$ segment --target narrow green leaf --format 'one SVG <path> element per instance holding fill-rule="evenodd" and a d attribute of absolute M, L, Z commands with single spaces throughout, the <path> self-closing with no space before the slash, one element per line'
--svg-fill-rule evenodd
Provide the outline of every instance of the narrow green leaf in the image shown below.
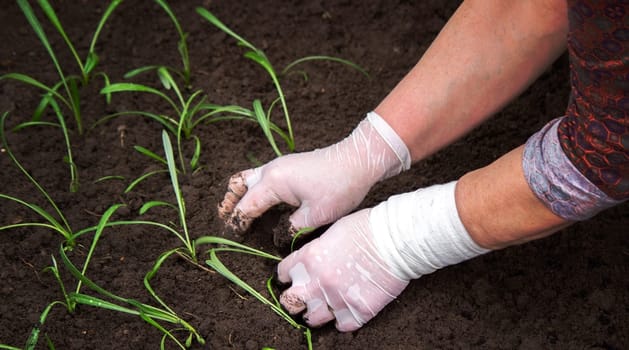
<path fill-rule="evenodd" d="M 0 80 L 9 79 L 15 80 L 26 84 L 31 85 L 47 92 L 51 94 L 56 98 L 60 100 L 70 108 L 72 107 L 69 102 L 61 95 L 54 89 L 47 86 L 35 79 L 27 75 L 19 73 L 7 73 L 7 74 L 0 76 Z"/>
<path fill-rule="evenodd" d="M 196 135 L 194 136 L 193 136 L 195 143 L 195 150 L 192 158 L 190 162 L 190 165 L 193 170 L 197 169 L 199 158 L 200 160 L 201 144 L 200 140 Z"/>
<path fill-rule="evenodd" d="M 134 145 L 134 149 L 140 153 L 153 159 L 165 165 L 167 165 L 167 160 L 153 152 L 141 146 L 136 145 L 135 147 Z"/>
<path fill-rule="evenodd" d="M 88 53 L 94 53 L 95 50 L 95 46 L 101 31 L 105 23 L 108 19 L 112 13 L 120 4 L 123 0 L 112 0 L 108 7 L 104 12 L 94 33 L 92 39 L 89 49 Z"/>
<path fill-rule="evenodd" d="M 45 126 L 60 127 L 60 125 L 56 123 L 51 122 L 35 121 L 31 121 L 27 122 L 21 123 L 12 128 L 13 131 L 18 131 L 24 129 L 28 127 L 37 126 Z"/>
<path fill-rule="evenodd" d="M 96 231 L 93 238 L 89 249 L 87 254 L 81 271 L 81 275 L 85 276 L 89 264 L 92 256 L 95 250 L 101 235 L 105 228 L 107 223 L 112 215 L 121 207 L 125 205 L 122 204 L 115 204 L 110 206 L 101 217 L 96 227 Z M 81 288 L 81 281 L 79 281 L 75 290 L 76 293 L 79 293 Z"/>
<path fill-rule="evenodd" d="M 367 78 L 371 79 L 369 73 L 363 68 L 357 64 L 351 61 L 344 59 L 332 56 L 320 55 L 315 55 L 313 56 L 308 56 L 295 60 L 290 63 L 283 69 L 281 73 L 282 75 L 286 74 L 297 65 L 305 62 L 312 61 L 328 61 L 340 63 L 348 66 L 356 70 L 367 77 Z"/>
<path fill-rule="evenodd" d="M 154 175 L 168 172 L 168 170 L 164 169 L 159 169 L 161 170 L 152 171 L 144 174 L 140 176 L 131 182 L 124 191 L 124 193 L 128 193 L 134 189 L 139 183 Z"/>
<path fill-rule="evenodd" d="M 143 204 L 139 211 L 139 215 L 144 215 L 146 212 L 152 208 L 159 206 L 167 206 L 177 210 L 177 207 L 172 204 L 167 202 L 154 200 L 155 201 L 150 201 Z"/>
<path fill-rule="evenodd" d="M 89 52 L 86 59 L 85 64 L 84 70 L 86 75 L 89 75 L 99 63 L 99 59 L 98 55 L 94 52 Z"/>
<path fill-rule="evenodd" d="M 125 178 L 124 176 L 114 175 L 107 175 L 109 176 L 104 176 L 97 179 L 93 181 L 94 184 L 105 181 L 114 180 L 124 180 Z"/>
<path fill-rule="evenodd" d="M 162 66 L 156 65 L 148 65 L 150 66 L 145 66 L 134 69 L 126 73 L 125 72 L 124 78 L 127 79 L 131 78 L 143 73 L 154 70 L 155 70 Z"/>
<path fill-rule="evenodd" d="M 239 44 L 248 48 L 254 51 L 259 51 L 255 46 L 234 32 L 222 22 L 213 14 L 204 8 L 199 7 L 196 9 L 197 13 L 224 32 L 229 35 L 236 39 Z"/>
<path fill-rule="evenodd" d="M 66 44 L 70 50 L 75 60 L 79 66 L 81 71 L 85 73 L 85 69 L 74 46 L 65 31 L 53 8 L 47 0 L 38 0 L 38 2 L 43 11 L 46 15 L 55 28 L 63 38 Z"/>
<path fill-rule="evenodd" d="M 56 305 L 63 305 L 63 303 L 58 301 L 53 301 L 47 305 L 40 316 L 38 322 L 34 326 L 32 330 L 24 348 L 26 350 L 32 350 L 36 347 L 40 333 L 41 327 L 45 322 L 51 309 Z"/>

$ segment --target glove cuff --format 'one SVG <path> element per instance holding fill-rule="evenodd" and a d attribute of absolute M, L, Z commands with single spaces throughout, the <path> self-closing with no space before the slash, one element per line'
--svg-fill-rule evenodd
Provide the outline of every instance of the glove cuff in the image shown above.
<path fill-rule="evenodd" d="M 393 151 L 401 163 L 402 171 L 410 169 L 411 163 L 411 156 L 408 148 L 403 141 L 391 126 L 379 115 L 373 111 L 368 113 L 366 118 Z"/>
<path fill-rule="evenodd" d="M 442 185 L 437 185 L 404 194 L 393 196 L 372 209 L 370 213 L 369 220 L 374 237 L 374 244 L 378 252 L 391 268 L 393 273 L 398 277 L 406 280 L 415 279 L 447 266 L 459 263 L 490 251 L 481 247 L 473 241 L 460 219 L 456 206 L 454 193 L 456 182 L 452 182 Z"/>

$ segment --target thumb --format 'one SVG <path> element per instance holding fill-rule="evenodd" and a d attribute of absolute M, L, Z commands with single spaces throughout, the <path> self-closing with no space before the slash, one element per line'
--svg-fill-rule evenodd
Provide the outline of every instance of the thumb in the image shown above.
<path fill-rule="evenodd" d="M 300 206 L 289 218 L 291 225 L 289 232 L 291 236 L 303 229 L 308 228 L 315 229 L 332 222 L 346 213 L 344 213 L 338 210 L 332 205 L 324 205 L 321 203 L 313 203 L 310 201 L 303 201 Z"/>

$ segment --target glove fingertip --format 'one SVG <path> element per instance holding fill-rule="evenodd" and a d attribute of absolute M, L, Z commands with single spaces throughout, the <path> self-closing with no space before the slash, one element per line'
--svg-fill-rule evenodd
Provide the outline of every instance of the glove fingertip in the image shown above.
<path fill-rule="evenodd" d="M 292 315 L 298 314 L 306 309 L 306 303 L 298 294 L 294 293 L 293 289 L 291 287 L 280 295 L 280 302 L 285 309 Z"/>

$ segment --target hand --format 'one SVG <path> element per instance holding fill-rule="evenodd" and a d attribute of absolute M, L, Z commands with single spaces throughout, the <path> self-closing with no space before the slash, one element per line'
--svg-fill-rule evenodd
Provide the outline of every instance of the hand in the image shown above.
<path fill-rule="evenodd" d="M 344 331 L 356 330 L 372 318 L 386 305 L 398 296 L 411 279 L 415 279 L 444 267 L 462 262 L 490 251 L 478 245 L 469 235 L 458 215 L 455 195 L 456 181 L 441 185 L 436 185 L 392 197 L 373 208 L 360 211 L 342 218 L 319 238 L 312 241 L 280 262 L 277 276 L 282 283 L 292 282 L 292 286 L 280 295 L 281 304 L 293 315 L 307 309 L 304 318 L 310 326 L 319 326 L 335 318 L 337 330 Z"/>
<path fill-rule="evenodd" d="M 283 202 L 299 208 L 290 216 L 292 234 L 305 227 L 315 228 L 333 222 L 357 207 L 372 186 L 380 180 L 397 174 L 410 166 L 410 156 L 405 145 L 383 119 L 371 112 L 348 137 L 336 144 L 309 152 L 282 156 L 260 167 L 239 172 L 231 177 L 226 195 L 219 207 L 219 216 L 225 221 L 227 226 L 237 233 L 245 232 L 253 220 L 261 215 L 272 206 Z"/>
<path fill-rule="evenodd" d="M 287 283 L 292 281 L 292 286 L 281 294 L 280 299 L 283 306 L 292 314 L 296 314 L 307 308 L 304 319 L 311 326 L 320 326 L 336 318 L 336 328 L 340 331 L 352 331 L 359 328 L 373 317 L 386 305 L 397 297 L 408 284 L 409 280 L 401 279 L 396 276 L 381 257 L 373 243 L 373 234 L 370 228 L 369 217 L 370 209 L 366 209 L 347 216 L 335 223 L 320 237 L 312 241 L 280 262 L 278 269 L 278 277 L 281 282 Z"/>

